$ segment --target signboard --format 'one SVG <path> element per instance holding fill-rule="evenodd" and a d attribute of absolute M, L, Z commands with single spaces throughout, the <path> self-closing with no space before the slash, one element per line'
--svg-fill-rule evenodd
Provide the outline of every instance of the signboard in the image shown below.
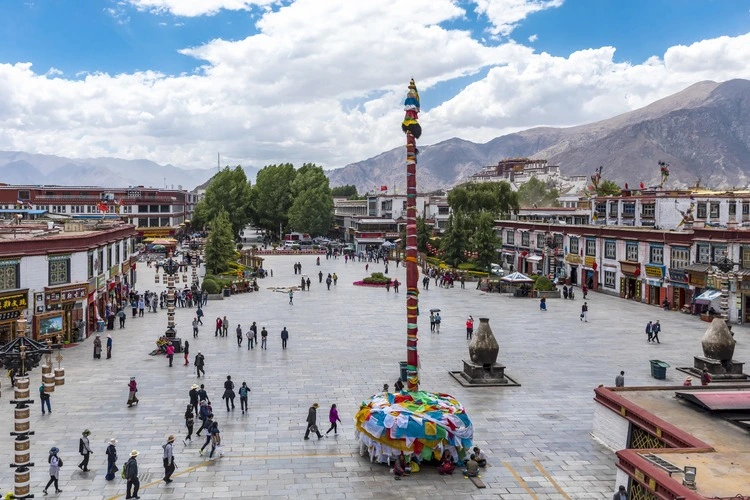
<path fill-rule="evenodd" d="M 580 255 L 571 253 L 569 253 L 565 256 L 564 260 L 566 263 L 573 264 L 581 264 L 581 259 Z"/>
<path fill-rule="evenodd" d="M 586 256 L 584 260 L 584 265 L 587 267 L 593 268 L 595 267 L 596 259 L 594 256 Z"/>
<path fill-rule="evenodd" d="M 173 228 L 169 227 L 155 228 L 142 228 L 138 227 L 137 231 L 141 233 L 143 237 L 153 237 L 151 238 L 168 237 L 172 234 Z"/>
<path fill-rule="evenodd" d="M 106 282 L 106 276 L 105 274 L 101 274 L 97 276 L 96 281 L 96 289 L 100 289 L 104 287 Z"/>
<path fill-rule="evenodd" d="M 54 289 L 45 288 L 44 301 L 46 306 L 56 305 L 62 302 L 76 301 L 85 298 L 88 293 L 88 284 L 75 285 L 77 286 Z"/>
<path fill-rule="evenodd" d="M 24 290 L 23 292 L 14 292 L 2 295 L 0 295 L 0 320 L 14 319 L 20 317 L 20 311 L 28 307 L 28 290 Z"/>
<path fill-rule="evenodd" d="M 624 261 L 620 261 L 621 272 L 626 275 L 637 277 L 640 275 L 640 264 L 638 263 Z"/>
<path fill-rule="evenodd" d="M 128 259 L 124 261 L 121 266 L 122 270 L 122 274 L 125 275 L 129 272 L 131 267 L 130 260 Z"/>
<path fill-rule="evenodd" d="M 683 283 L 688 283 L 688 278 L 686 273 L 684 270 L 680 270 L 671 268 L 669 270 L 669 277 L 670 281 L 674 282 Z"/>
<path fill-rule="evenodd" d="M 664 266 L 645 265 L 645 275 L 650 278 L 659 279 L 663 279 L 664 275 Z"/>
<path fill-rule="evenodd" d="M 109 268 L 109 275 L 110 279 L 112 279 L 119 274 L 120 267 L 119 265 L 115 265 Z"/>

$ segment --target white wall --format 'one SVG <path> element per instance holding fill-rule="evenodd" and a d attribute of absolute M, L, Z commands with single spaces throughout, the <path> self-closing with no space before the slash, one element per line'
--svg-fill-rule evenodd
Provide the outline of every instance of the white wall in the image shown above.
<path fill-rule="evenodd" d="M 630 425 L 629 421 L 617 413 L 599 403 L 594 403 L 595 408 L 594 415 L 592 435 L 612 451 L 622 450 L 626 448 Z"/>

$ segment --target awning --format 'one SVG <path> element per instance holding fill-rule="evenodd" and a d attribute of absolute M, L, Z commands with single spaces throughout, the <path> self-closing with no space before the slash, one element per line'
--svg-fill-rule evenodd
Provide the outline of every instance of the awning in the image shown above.
<path fill-rule="evenodd" d="M 359 239 L 360 238 L 356 239 L 357 244 L 382 244 L 385 240 L 381 238 L 371 239 L 373 238 L 365 238 Z"/>
<path fill-rule="evenodd" d="M 538 262 L 542 261 L 543 257 L 538 255 L 531 255 L 527 257 L 526 256 L 526 260 L 530 262 Z"/>
<path fill-rule="evenodd" d="M 706 273 L 712 266 L 706 263 L 695 263 L 687 266 L 682 270 L 687 272 L 691 272 Z"/>
<path fill-rule="evenodd" d="M 721 292 L 717 290 L 707 290 L 697 297 L 693 302 L 700 304 L 709 304 L 713 301 L 721 297 Z"/>

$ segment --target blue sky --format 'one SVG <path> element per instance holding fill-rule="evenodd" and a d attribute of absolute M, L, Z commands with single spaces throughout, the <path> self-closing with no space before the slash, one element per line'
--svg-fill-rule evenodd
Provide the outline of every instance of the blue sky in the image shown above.
<path fill-rule="evenodd" d="M 192 167 L 211 165 L 218 150 L 236 162 L 259 164 L 309 160 L 333 167 L 364 159 L 400 144 L 401 103 L 409 77 L 415 77 L 421 90 L 424 140 L 433 143 L 453 137 L 479 142 L 531 126 L 570 126 L 602 119 L 642 106 L 706 79 L 750 78 L 750 0 L 296 0 L 2 0 L 0 6 L 0 148 L 80 157 L 101 156 L 140 158 Z"/>

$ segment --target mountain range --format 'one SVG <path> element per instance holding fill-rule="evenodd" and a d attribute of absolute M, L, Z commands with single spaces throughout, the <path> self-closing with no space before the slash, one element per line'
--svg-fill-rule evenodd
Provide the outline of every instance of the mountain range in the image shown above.
<path fill-rule="evenodd" d="M 563 176 L 589 175 L 602 164 L 604 178 L 636 186 L 641 182 L 651 186 L 659 180 L 658 160 L 669 162 L 671 172 L 667 187 L 685 187 L 700 182 L 702 186 L 716 188 L 747 187 L 750 180 L 750 81 L 737 79 L 721 83 L 705 81 L 639 109 L 594 123 L 567 128 L 539 127 L 498 137 L 482 144 L 455 138 L 432 145 L 419 145 L 418 186 L 424 192 L 447 188 L 463 181 L 482 168 L 509 157 L 526 157 L 546 159 L 553 165 L 559 165 Z M 145 186 L 193 189 L 202 186 L 216 173 L 215 169 L 186 169 L 171 165 L 161 165 L 148 160 L 126 160 L 114 158 L 73 159 L 56 156 L 0 150 L 0 183 L 16 184 L 94 185 L 112 187 Z M 354 184 L 361 193 L 386 185 L 405 193 L 405 149 L 398 147 L 369 159 L 327 171 L 332 186 Z M 254 181 L 258 168 L 244 167 L 250 181 Z"/>
<path fill-rule="evenodd" d="M 420 146 L 418 180 L 420 191 L 430 191 L 455 185 L 485 166 L 494 165 L 501 159 L 512 157 L 526 157 L 546 159 L 553 165 L 559 165 L 562 175 L 589 175 L 602 164 L 604 178 L 636 186 L 641 182 L 650 185 L 656 184 L 660 176 L 657 162 L 661 160 L 671 164 L 668 186 L 685 187 L 700 181 L 702 186 L 720 188 L 747 186 L 750 180 L 750 81 L 737 79 L 721 83 L 709 81 L 699 82 L 678 93 L 657 101 L 643 108 L 590 124 L 565 128 L 539 127 L 498 137 L 482 144 L 455 138 L 434 145 Z M 329 172 L 332 185 L 355 184 L 361 192 L 383 185 L 394 186 L 401 192 L 405 190 L 405 154 L 403 146 Z"/>

